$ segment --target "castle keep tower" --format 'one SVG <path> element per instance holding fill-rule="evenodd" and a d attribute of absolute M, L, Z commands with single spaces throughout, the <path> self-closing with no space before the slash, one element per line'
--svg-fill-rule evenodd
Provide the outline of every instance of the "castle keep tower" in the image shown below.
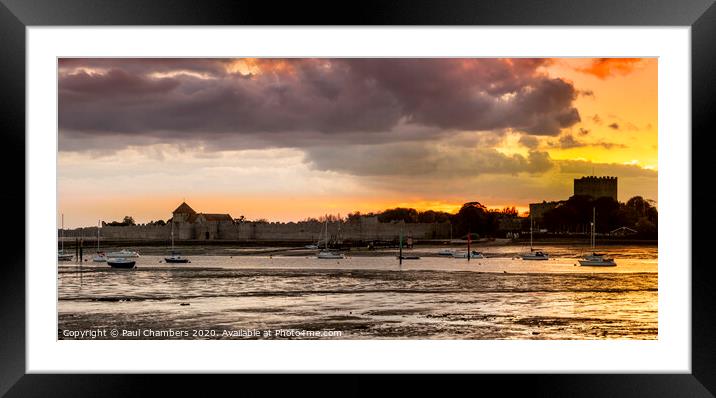
<path fill-rule="evenodd" d="M 197 214 L 191 207 L 184 202 L 180 206 L 172 212 L 173 216 L 172 221 L 176 223 L 185 223 L 190 222 L 188 223 L 194 222 L 195 218 L 196 218 Z"/>
<path fill-rule="evenodd" d="M 589 196 L 595 199 L 603 197 L 609 197 L 616 201 L 617 201 L 617 177 L 608 176 L 604 177 L 589 176 L 576 179 L 574 179 L 574 196 L 580 195 Z"/>

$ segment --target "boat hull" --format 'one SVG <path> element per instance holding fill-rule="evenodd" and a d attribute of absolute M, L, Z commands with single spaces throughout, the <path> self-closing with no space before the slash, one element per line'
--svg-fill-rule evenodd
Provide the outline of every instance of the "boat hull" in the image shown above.
<path fill-rule="evenodd" d="M 164 259 L 166 263 L 188 263 L 190 262 L 189 259 L 185 258 L 166 258 Z"/>
<path fill-rule="evenodd" d="M 531 261 L 542 261 L 550 259 L 548 258 L 550 257 L 542 256 L 522 256 L 523 261 L 524 260 Z"/>
<path fill-rule="evenodd" d="M 120 269 L 130 269 L 135 267 L 136 263 L 136 261 L 127 261 L 117 262 L 109 260 L 108 259 L 107 263 L 110 267 Z"/>
<path fill-rule="evenodd" d="M 107 259 L 108 258 L 138 258 L 139 254 L 136 252 L 115 252 L 106 254 Z"/>
<path fill-rule="evenodd" d="M 579 260 L 580 265 L 583 266 L 604 267 L 612 267 L 617 265 L 614 261 L 596 260 Z"/>
<path fill-rule="evenodd" d="M 317 256 L 318 259 L 342 259 L 345 257 L 341 254 L 333 253 L 319 253 Z"/>

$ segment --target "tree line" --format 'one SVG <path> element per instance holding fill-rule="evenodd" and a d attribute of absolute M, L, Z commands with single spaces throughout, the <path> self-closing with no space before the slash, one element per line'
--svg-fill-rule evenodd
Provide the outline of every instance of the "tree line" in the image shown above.
<path fill-rule="evenodd" d="M 638 196 L 633 197 L 623 204 L 609 197 L 594 199 L 588 196 L 574 196 L 550 210 L 544 212 L 540 227 L 547 229 L 551 232 L 589 232 L 594 210 L 596 214 L 596 222 L 595 227 L 597 233 L 608 233 L 622 227 L 626 227 L 635 231 L 644 238 L 656 238 L 658 230 L 658 213 L 654 201 Z"/>
<path fill-rule="evenodd" d="M 635 196 L 623 203 L 608 197 L 594 199 L 589 196 L 572 196 L 568 200 L 561 202 L 554 208 L 545 212 L 538 223 L 539 228 L 555 233 L 588 233 L 594 209 L 596 213 L 596 233 L 608 233 L 623 226 L 631 229 L 644 238 L 656 238 L 658 230 L 658 213 L 654 201 Z M 413 208 L 398 207 L 376 212 L 363 213 L 356 211 L 344 217 L 340 215 L 327 215 L 317 218 L 307 218 L 302 222 L 359 222 L 362 217 L 377 217 L 379 222 L 432 223 L 451 223 L 454 238 L 466 237 L 469 232 L 475 237 L 482 236 L 496 236 L 500 231 L 500 221 L 504 219 L 519 220 L 518 213 L 515 207 L 507 207 L 500 209 L 489 209 L 478 201 L 464 203 L 456 213 L 432 210 L 420 211 Z M 105 224 L 112 226 L 128 226 L 137 224 L 131 216 L 125 216 L 121 222 L 115 221 Z M 529 218 L 522 218 L 521 227 L 524 232 L 530 229 Z M 148 225 L 167 225 L 164 220 L 148 222 Z M 250 222 L 242 216 L 235 222 Z M 251 222 L 268 223 L 264 218 Z"/>

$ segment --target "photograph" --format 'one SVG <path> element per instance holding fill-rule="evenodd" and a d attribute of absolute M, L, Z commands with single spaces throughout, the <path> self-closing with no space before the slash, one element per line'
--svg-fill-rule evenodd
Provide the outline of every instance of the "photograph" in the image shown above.
<path fill-rule="evenodd" d="M 277 57 L 273 58 L 57 57 L 57 340 L 659 340 L 658 149 L 658 57 L 515 58 L 464 57 Z"/>

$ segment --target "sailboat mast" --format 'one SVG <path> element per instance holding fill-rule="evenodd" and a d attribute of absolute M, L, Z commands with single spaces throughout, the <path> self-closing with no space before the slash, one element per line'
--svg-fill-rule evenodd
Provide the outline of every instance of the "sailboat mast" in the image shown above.
<path fill-rule="evenodd" d="M 402 245 L 403 237 L 403 230 L 402 226 L 401 226 L 399 238 L 399 264 L 402 265 L 403 255 L 403 243 Z"/>
<path fill-rule="evenodd" d="M 533 222 L 532 213 L 530 213 L 530 249 L 532 252 L 533 248 Z"/>
<path fill-rule="evenodd" d="M 64 255 L 64 242 L 63 238 L 64 226 L 64 215 L 62 212 L 61 217 L 61 229 L 60 236 L 61 246 L 61 250 L 63 253 Z"/>
<path fill-rule="evenodd" d="M 172 251 L 174 251 L 174 222 L 172 217 L 171 224 L 171 243 Z"/>
<path fill-rule="evenodd" d="M 595 248 L 595 240 L 596 220 L 596 209 L 597 208 L 593 207 L 593 213 L 592 232 L 592 249 L 594 252 Z"/>
<path fill-rule="evenodd" d="M 101 222 L 102 221 L 98 220 L 98 224 L 97 239 L 97 252 L 99 252 L 100 246 L 99 242 L 100 238 L 100 228 Z"/>
<path fill-rule="evenodd" d="M 468 263 L 470 261 L 471 253 L 471 246 L 470 248 L 471 240 L 471 233 L 468 229 L 467 244 L 467 259 Z"/>

